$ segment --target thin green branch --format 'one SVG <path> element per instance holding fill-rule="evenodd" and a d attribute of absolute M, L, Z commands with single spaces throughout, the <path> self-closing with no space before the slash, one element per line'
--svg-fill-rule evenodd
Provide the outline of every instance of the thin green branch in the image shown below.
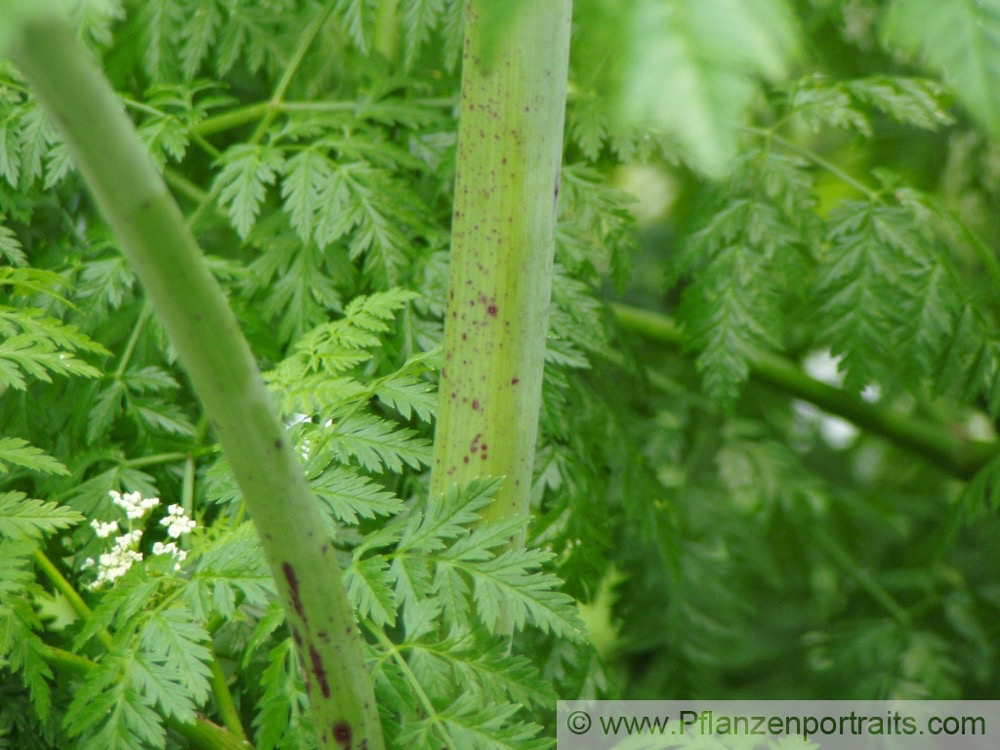
<path fill-rule="evenodd" d="M 235 736 L 226 729 L 215 724 L 203 716 L 199 716 L 193 723 L 181 723 L 173 719 L 168 719 L 169 726 L 193 745 L 204 750 L 253 750 L 253 747 L 249 741 Z"/>
<path fill-rule="evenodd" d="M 910 615 L 874 577 L 870 572 L 861 567 L 845 549 L 829 534 L 819 525 L 813 524 L 807 532 L 841 568 L 859 584 L 863 590 L 877 602 L 898 622 L 906 628 L 911 624 Z"/>
<path fill-rule="evenodd" d="M 262 113 L 262 117 L 248 143 L 253 144 L 259 143 L 268 131 L 270 125 L 278 113 L 280 105 L 294 76 L 298 72 L 306 53 L 334 7 L 332 3 L 327 3 L 324 8 L 309 25 L 303 35 L 271 98 Z M 195 228 L 207 211 L 214 205 L 222 190 L 221 184 L 217 184 L 204 198 L 187 220 L 187 227 Z M 195 128 L 193 132 L 202 137 L 207 134 Z"/>
<path fill-rule="evenodd" d="M 413 672 L 398 646 L 387 637 L 382 629 L 376 626 L 366 618 L 362 621 L 370 634 L 384 647 L 406 678 L 428 717 L 437 717 L 437 710 L 422 686 L 420 681 Z M 450 736 L 446 731 L 442 731 L 440 735 L 448 750 L 457 750 Z"/>
<path fill-rule="evenodd" d="M 133 325 L 133 330 L 120 359 L 119 364 L 113 375 L 115 380 L 120 380 L 126 369 L 139 339 L 144 329 L 147 320 L 151 311 L 147 303 L 143 302 L 142 308 L 138 318 Z"/>
<path fill-rule="evenodd" d="M 1000 443 L 966 440 L 952 434 L 947 427 L 902 414 L 885 406 L 865 401 L 857 396 L 811 378 L 792 362 L 775 355 L 765 355 L 751 364 L 751 377 L 774 387 L 790 395 L 810 402 L 830 413 L 847 419 L 864 429 L 889 439 L 899 446 L 922 456 L 955 476 L 966 479 L 973 476 L 1000 452 Z M 615 303 L 612 308 L 622 326 L 649 339 L 679 350 L 683 343 L 681 331 L 672 319 L 659 313 Z"/>
<path fill-rule="evenodd" d="M 207 136 L 237 128 L 255 121 L 263 117 L 268 111 L 277 105 L 269 101 L 265 101 L 244 106 L 216 115 L 208 117 L 193 126 L 192 131 L 203 136 Z"/>
<path fill-rule="evenodd" d="M 61 670 L 77 675 L 84 675 L 98 667 L 97 663 L 83 656 L 44 643 L 38 650 L 39 655 L 49 664 Z"/>
<path fill-rule="evenodd" d="M 303 34 L 292 58 L 277 85 L 270 101 L 271 106 L 267 109 L 251 139 L 250 143 L 258 143 L 263 137 L 273 120 L 277 115 L 280 104 L 284 99 L 291 82 L 301 66 L 306 54 L 334 7 L 334 3 L 327 2 Z"/>
<path fill-rule="evenodd" d="M 197 203 L 201 203 L 206 197 L 209 194 L 199 186 L 178 172 L 166 166 L 163 171 L 165 182 L 177 192 Z"/>
<path fill-rule="evenodd" d="M 191 457 L 199 457 L 214 454 L 216 450 L 213 446 L 206 446 L 202 447 L 192 446 L 189 450 L 182 452 L 171 452 L 140 457 L 124 461 L 122 465 L 132 468 L 140 468 L 184 461 Z"/>
<path fill-rule="evenodd" d="M 801 146 L 776 134 L 773 130 L 749 126 L 744 126 L 744 130 L 761 136 L 805 158 L 825 170 L 841 179 L 845 183 L 853 187 L 873 201 L 881 201 L 881 194 L 877 191 L 812 150 Z"/>
<path fill-rule="evenodd" d="M 240 127 L 256 121 L 271 112 L 275 114 L 307 112 L 319 113 L 342 112 L 355 112 L 364 107 L 364 101 L 276 101 L 270 100 L 246 105 L 206 118 L 193 126 L 190 132 L 206 136 Z M 430 98 L 416 98 L 408 101 L 419 106 L 435 108 L 453 108 L 456 104 L 456 99 L 449 97 L 432 97 Z"/>
<path fill-rule="evenodd" d="M 50 559 L 39 549 L 35 549 L 33 556 L 36 564 L 53 585 L 66 599 L 75 613 L 86 622 L 90 622 L 93 616 L 92 611 L 73 586 L 62 574 Z M 97 635 L 102 644 L 109 650 L 112 646 L 112 635 L 105 629 L 101 629 Z"/>
<path fill-rule="evenodd" d="M 119 98 L 130 108 L 157 117 L 171 117 L 170 114 L 144 103 L 119 94 Z M 193 141 L 207 153 L 214 158 L 217 158 L 221 153 L 216 147 L 206 140 L 202 134 L 197 132 L 195 128 L 188 128 L 188 131 Z"/>
<path fill-rule="evenodd" d="M 242 740 L 246 740 L 247 736 L 240 719 L 239 713 L 234 701 L 224 672 L 213 645 L 210 640 L 209 645 L 212 655 L 212 659 L 210 663 L 211 675 L 211 688 L 224 725 L 230 733 Z"/>

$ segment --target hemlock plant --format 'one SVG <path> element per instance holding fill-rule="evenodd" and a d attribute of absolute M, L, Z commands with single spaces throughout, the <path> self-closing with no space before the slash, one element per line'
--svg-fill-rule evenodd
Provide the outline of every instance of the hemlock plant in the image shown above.
<path fill-rule="evenodd" d="M 801 0 L 516 0 L 199 0 L 1 1 L 0 126 L 0 694 L 0 748 L 548 748 L 557 697 L 991 698 L 999 693 L 995 420 L 1000 404 L 994 237 L 1000 55 L 997 0 Z M 622 185 L 644 176 L 676 195 L 660 222 L 637 231 Z M 847 445 L 824 442 L 820 409 L 851 421 L 863 432 Z M 838 361 L 836 382 L 820 382 L 799 364 L 826 350 Z"/>

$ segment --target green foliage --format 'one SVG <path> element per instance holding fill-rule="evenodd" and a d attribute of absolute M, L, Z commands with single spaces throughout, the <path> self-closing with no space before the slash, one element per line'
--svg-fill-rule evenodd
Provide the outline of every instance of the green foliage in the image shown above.
<path fill-rule="evenodd" d="M 928 65 L 940 74 L 971 113 L 993 134 L 1000 132 L 1000 102 L 997 98 L 997 83 L 1000 72 L 995 50 L 997 33 L 1000 29 L 1000 4 L 992 0 L 962 0 L 942 4 L 920 0 L 894 0 L 884 20 L 884 32 L 889 42 L 908 52 L 919 52 Z"/>
<path fill-rule="evenodd" d="M 672 138 L 692 165 L 710 174 L 720 175 L 737 152 L 739 139 L 737 127 L 757 92 L 757 75 L 780 80 L 786 73 L 797 44 L 793 16 L 784 0 L 744 3 L 727 0 L 675 0 L 668 2 L 633 0 L 625 4 L 594 0 L 583 3 L 584 13 L 607 15 L 605 31 L 596 23 L 590 61 L 583 62 L 586 77 L 612 79 L 607 83 L 616 87 L 615 104 L 617 129 L 638 124 Z M 625 63 L 612 62 L 620 55 Z"/>
<path fill-rule="evenodd" d="M 1000 465 L 994 457 L 1000 397 L 998 218 L 997 3 L 897 1 L 578 0 L 542 414 L 529 517 L 485 525 L 479 518 L 503 479 L 485 477 L 431 499 L 427 487 L 446 292 L 463 1 L 400 0 L 387 22 L 375 1 L 95 0 L 77 6 L 81 34 L 102 61 L 200 241 L 252 347 L 302 458 L 357 614 L 390 747 L 522 749 L 550 746 L 556 697 L 707 698 L 976 698 L 996 696 L 999 595 L 996 582 Z M 301 655 L 280 611 L 269 568 L 211 428 L 130 270 L 83 190 L 66 151 L 14 69 L 0 66 L 0 748 L 187 748 L 183 725 L 200 716 L 222 726 L 227 692 L 254 747 L 314 748 Z M 803 403 L 802 383 L 762 378 L 761 363 L 812 363 L 821 352 L 835 359 L 825 378 L 865 414 L 922 426 L 978 472 L 969 483 L 885 437 L 877 418 L 855 435 Z M 158 514 L 143 526 L 108 499 L 113 489 L 184 506 L 198 522 L 181 559 L 152 553 L 169 539 Z M 135 564 L 112 584 L 93 589 L 87 562 L 110 548 L 92 523 L 144 531 Z M 606 302 L 621 297 L 673 318 L 675 337 L 648 342 L 615 321 Z M 520 3 L 491 4 L 497 36 L 513 28 Z M 381 23 L 397 23 L 398 49 L 375 50 Z M 501 618 L 517 625 L 509 643 L 490 632 Z M 506 539 L 524 532 L 527 548 L 512 552 Z M 74 613 L 52 620 L 53 596 Z"/>

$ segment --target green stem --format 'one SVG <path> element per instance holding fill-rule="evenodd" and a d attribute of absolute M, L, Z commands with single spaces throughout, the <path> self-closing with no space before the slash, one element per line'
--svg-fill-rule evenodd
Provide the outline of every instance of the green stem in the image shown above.
<path fill-rule="evenodd" d="M 270 103 L 251 139 L 250 143 L 256 143 L 261 140 L 279 111 L 280 105 L 283 101 L 291 82 L 301 65 L 309 48 L 334 8 L 334 3 L 328 1 L 303 33 L 292 58 L 279 81 L 271 98 Z"/>
<path fill-rule="evenodd" d="M 157 117 L 169 117 L 170 115 L 160 110 L 145 103 L 136 101 L 125 96 L 119 95 L 123 103 L 130 108 Z M 187 130 L 191 135 L 193 141 L 207 153 L 214 158 L 218 158 L 222 153 L 204 138 L 200 133 L 196 132 L 192 127 Z"/>
<path fill-rule="evenodd" d="M 380 0 L 376 17 L 373 36 L 373 48 L 391 62 L 396 62 L 399 55 L 399 33 L 398 0 Z"/>
<path fill-rule="evenodd" d="M 855 395 L 833 387 L 807 376 L 795 364 L 775 355 L 764 355 L 751 364 L 751 376 L 788 394 L 810 402 L 831 413 L 849 420 L 862 428 L 891 440 L 898 445 L 922 456 L 954 475 L 964 479 L 970 478 L 1000 452 L 1000 443 L 966 440 L 950 433 L 948 428 L 905 415 L 885 406 L 867 402 Z M 612 306 L 620 324 L 625 328 L 650 339 L 677 349 L 682 347 L 682 334 L 672 319 L 661 314 L 617 304 Z"/>
<path fill-rule="evenodd" d="M 842 548 L 836 540 L 819 526 L 813 525 L 807 532 L 846 573 L 851 576 L 872 599 L 879 603 L 894 619 L 902 625 L 908 627 L 912 621 L 907 612 L 878 582 L 870 573 L 859 565 L 847 551 Z"/>
<path fill-rule="evenodd" d="M 150 308 L 144 302 L 141 311 L 137 320 L 133 325 L 133 330 L 131 334 L 114 375 L 115 380 L 121 379 L 127 367 L 150 313 Z"/>
<path fill-rule="evenodd" d="M 818 166 L 841 179 L 846 184 L 851 186 L 873 201 L 881 201 L 880 193 L 812 150 L 801 146 L 778 135 L 771 129 L 764 129 L 750 126 L 746 126 L 742 129 L 763 137 L 779 145 L 783 148 L 804 157 Z"/>
<path fill-rule="evenodd" d="M 364 618 L 363 623 L 371 635 L 386 649 L 386 653 L 395 661 L 428 716 L 437 716 L 437 710 L 425 691 L 420 681 L 413 672 L 398 646 L 387 637 L 382 629 L 377 627 L 368 620 Z M 442 731 L 440 738 L 447 744 L 441 750 L 457 750 L 450 735 L 446 731 Z"/>
<path fill-rule="evenodd" d="M 493 504 L 483 513 L 486 520 L 527 515 L 538 422 L 550 296 L 565 105 L 571 9 L 571 0 L 554 0 L 528 4 L 518 16 L 514 28 L 499 41 L 488 70 L 483 63 L 484 38 L 482 0 L 472 0 L 467 8 L 448 304 L 430 496 L 479 476 L 503 476 L 507 479 Z M 509 623 L 502 622 L 500 632 L 510 632 Z"/>
<path fill-rule="evenodd" d="M 297 72 L 309 48 L 334 7 L 332 3 L 326 3 L 325 7 L 309 25 L 303 35 L 270 100 L 266 105 L 259 123 L 248 143 L 253 144 L 259 143 L 267 132 L 270 125 L 278 113 L 286 92 L 294 76 Z M 187 219 L 187 227 L 192 228 L 196 227 L 203 217 L 215 203 L 222 189 L 221 184 L 216 184 Z M 203 138 L 206 133 L 195 128 L 192 132 Z"/>
<path fill-rule="evenodd" d="M 204 136 L 226 131 L 254 122 L 264 116 L 274 105 L 270 102 L 260 102 L 228 111 L 221 114 L 206 118 L 195 125 L 191 131 Z"/>
<path fill-rule="evenodd" d="M 207 196 L 207 192 L 178 172 L 166 166 L 163 171 L 163 176 L 167 184 L 172 187 L 175 191 L 185 196 L 196 203 L 200 204 Z"/>
<path fill-rule="evenodd" d="M 77 675 L 84 675 L 98 667 L 97 663 L 85 657 L 44 643 L 38 650 L 39 655 L 49 664 L 61 670 Z"/>
<path fill-rule="evenodd" d="M 62 574 L 47 556 L 39 549 L 35 549 L 33 556 L 36 564 L 53 585 L 66 599 L 76 614 L 85 622 L 89 622 L 92 618 L 92 611 L 73 586 Z M 109 650 L 112 646 L 112 635 L 105 629 L 101 629 L 98 633 L 98 637 L 102 644 Z"/>
<path fill-rule="evenodd" d="M 247 105 L 204 119 L 195 125 L 190 132 L 205 136 L 237 128 L 255 121 L 274 111 L 275 115 L 279 113 L 304 112 L 322 113 L 337 112 L 355 112 L 363 105 L 359 101 L 306 101 L 300 102 L 266 101 Z M 449 108 L 456 106 L 456 100 L 448 97 L 418 98 L 409 101 L 419 106 Z"/>
<path fill-rule="evenodd" d="M 80 44 L 71 26 L 50 5 L 18 0 L 12 13 L 0 20 L 11 55 L 63 137 L 97 203 L 135 269 L 179 356 L 212 422 L 258 530 L 268 560 L 309 680 L 309 698 L 320 749 L 341 750 L 345 747 L 385 749 L 371 680 L 365 667 L 362 643 L 330 539 L 320 532 L 325 524 L 297 457 L 236 320 L 180 212 L 109 85 Z"/>
<path fill-rule="evenodd" d="M 125 461 L 123 465 L 132 468 L 139 468 L 183 461 L 193 456 L 203 456 L 210 455 L 216 451 L 212 446 L 206 446 L 198 448 L 192 447 L 189 451 L 181 452 L 174 452 L 145 456 Z"/>
<path fill-rule="evenodd" d="M 224 725 L 232 735 L 246 741 L 246 733 L 243 727 L 224 672 L 215 652 L 214 646 L 211 646 L 212 658 L 210 663 L 211 675 L 211 687 Z"/>
<path fill-rule="evenodd" d="M 224 728 L 215 724 L 204 717 L 198 716 L 194 722 L 182 724 L 174 719 L 168 719 L 169 726 L 193 745 L 204 750 L 253 750 L 252 746 L 247 740 L 234 735 Z"/>

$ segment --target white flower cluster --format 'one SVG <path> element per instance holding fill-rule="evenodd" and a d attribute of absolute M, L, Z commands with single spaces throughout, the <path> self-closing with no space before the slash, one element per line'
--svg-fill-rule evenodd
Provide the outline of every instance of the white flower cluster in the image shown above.
<path fill-rule="evenodd" d="M 186 516 L 183 507 L 177 504 L 173 504 L 168 507 L 168 515 L 160 520 L 160 524 L 168 527 L 167 532 L 170 537 L 176 539 L 182 535 L 191 531 L 196 527 L 196 522 Z"/>
<path fill-rule="evenodd" d="M 143 554 L 137 550 L 143 534 L 142 529 L 133 529 L 115 538 L 110 551 L 99 555 L 98 559 L 87 558 L 80 569 L 87 569 L 97 565 L 97 577 L 89 586 L 92 590 L 111 583 L 125 574 L 134 563 L 143 560 Z M 113 504 L 124 510 L 129 521 L 140 521 L 154 508 L 160 504 L 160 498 L 143 498 L 140 492 L 122 494 L 112 490 L 110 494 Z M 173 504 L 167 508 L 168 515 L 159 522 L 167 528 L 167 534 L 175 540 L 196 528 L 197 523 L 186 515 L 182 506 Z M 155 542 L 152 549 L 153 555 L 171 555 L 175 560 L 174 570 L 180 570 L 180 564 L 186 557 L 186 551 L 179 548 L 174 540 L 167 543 Z M 105 539 L 120 529 L 117 521 L 103 522 L 95 519 L 90 522 L 97 538 Z"/>
<path fill-rule="evenodd" d="M 100 555 L 97 562 L 98 568 L 97 578 L 88 587 L 95 590 L 106 583 L 112 583 L 126 573 L 133 563 L 142 560 L 142 553 L 136 550 L 142 535 L 142 530 L 135 530 L 122 535 L 114 540 L 111 551 Z M 95 565 L 95 559 L 88 558 L 81 567 L 86 569 Z M 117 530 L 117 524 L 112 522 L 102 526 L 106 527 L 114 525 Z M 95 521 L 91 524 L 97 528 L 100 523 Z M 97 536 L 101 536 L 100 530 Z"/>
<path fill-rule="evenodd" d="M 141 493 L 137 491 L 123 495 L 116 491 L 110 491 L 110 495 L 114 504 L 123 509 L 130 520 L 135 520 L 143 518 L 151 509 L 157 507 L 160 502 L 160 498 L 142 498 Z"/>

